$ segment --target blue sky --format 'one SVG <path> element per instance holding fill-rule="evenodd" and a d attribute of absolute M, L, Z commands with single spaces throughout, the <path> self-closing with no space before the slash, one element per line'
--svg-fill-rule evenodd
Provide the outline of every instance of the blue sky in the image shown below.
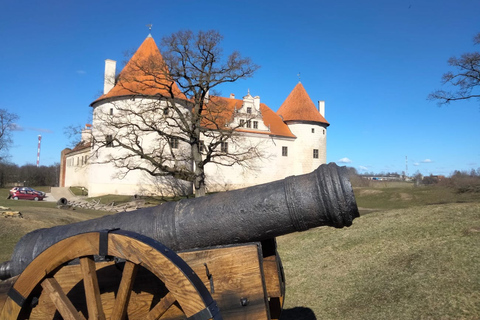
<path fill-rule="evenodd" d="M 276 111 L 299 80 L 298 73 L 305 88 L 314 102 L 326 100 L 326 118 L 332 125 L 328 128 L 327 161 L 352 166 L 363 172 L 401 172 L 405 170 L 405 157 L 408 156 L 408 172 L 413 175 L 417 170 L 424 174 L 449 174 L 456 170 L 468 170 L 480 167 L 480 101 L 464 101 L 441 107 L 425 98 L 431 91 L 442 88 L 440 80 L 443 73 L 450 70 L 447 63 L 449 57 L 480 50 L 471 40 L 480 30 L 480 0 L 452 0 L 302 1 L 213 1 L 190 0 L 164 1 L 95 1 L 47 0 L 43 1 L 3 0 L 0 7 L 0 107 L 19 115 L 18 125 L 22 130 L 14 132 L 14 145 L 10 148 L 11 161 L 19 165 L 36 163 L 38 135 L 42 135 L 41 165 L 50 165 L 59 161 L 61 150 L 70 145 L 63 129 L 70 125 L 83 125 L 90 121 L 91 109 L 89 105 L 103 90 L 104 60 L 108 58 L 121 62 L 125 60 L 125 52 L 135 50 L 149 33 L 146 24 L 153 24 L 152 35 L 159 44 L 162 37 L 183 29 L 202 30 L 215 29 L 224 35 L 223 49 L 227 54 L 236 49 L 262 67 L 253 77 L 219 88 L 224 96 L 234 93 L 239 98 L 249 90 Z"/>

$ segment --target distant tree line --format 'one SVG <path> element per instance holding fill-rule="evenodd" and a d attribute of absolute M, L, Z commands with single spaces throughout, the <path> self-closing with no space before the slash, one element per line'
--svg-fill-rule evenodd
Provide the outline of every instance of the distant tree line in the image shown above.
<path fill-rule="evenodd" d="M 59 164 L 49 165 L 51 166 L 41 166 L 37 167 L 36 165 L 30 164 L 19 166 L 15 164 L 4 162 L 0 162 L 0 187 L 8 187 L 17 185 L 33 187 L 31 186 L 57 186 L 60 168 Z"/>
<path fill-rule="evenodd" d="M 450 176 L 434 175 L 423 176 L 420 172 L 415 173 L 414 175 L 405 180 L 413 181 L 418 185 L 437 185 L 455 188 L 459 192 L 480 192 L 480 168 L 465 171 L 455 170 Z M 368 187 L 377 182 L 368 178 L 373 176 L 386 177 L 396 175 L 401 177 L 405 177 L 405 174 L 400 175 L 396 173 L 383 173 L 377 174 L 370 172 L 371 173 L 360 174 L 354 167 L 347 167 L 351 183 L 355 187 Z"/>

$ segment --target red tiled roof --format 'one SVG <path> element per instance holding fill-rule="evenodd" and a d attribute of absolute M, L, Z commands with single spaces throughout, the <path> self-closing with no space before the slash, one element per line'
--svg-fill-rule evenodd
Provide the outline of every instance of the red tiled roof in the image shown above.
<path fill-rule="evenodd" d="M 202 119 L 202 126 L 211 129 L 215 129 L 217 125 L 222 126 L 229 123 L 233 118 L 234 112 L 242 107 L 243 100 L 212 96 L 211 95 L 210 102 L 207 106 L 207 111 L 205 114 L 205 118 Z M 260 105 L 260 109 L 265 126 L 270 127 L 270 132 L 259 131 L 245 128 L 237 129 L 239 131 L 274 135 L 288 137 L 296 137 L 290 130 L 288 126 L 284 123 L 279 115 L 278 115 L 265 104 L 261 103 Z"/>
<path fill-rule="evenodd" d="M 153 38 L 149 35 L 141 45 L 126 65 L 120 74 L 114 87 L 108 93 L 104 94 L 92 103 L 92 105 L 102 100 L 114 97 L 137 95 L 149 95 L 147 96 L 159 95 L 172 97 L 168 89 L 171 85 L 173 94 L 175 98 L 185 99 L 185 97 L 178 87 L 177 84 L 168 78 L 168 70 L 164 64 L 163 58 Z"/>
<path fill-rule="evenodd" d="M 325 118 L 320 114 L 315 105 L 309 96 L 302 84 L 299 82 L 292 91 L 280 107 L 277 112 L 278 115 L 282 116 L 284 121 L 299 121 L 318 122 L 323 123 L 329 125 Z"/>
<path fill-rule="evenodd" d="M 74 148 L 67 152 L 67 154 L 72 153 L 89 148 L 91 147 L 91 142 L 89 141 L 82 141 L 78 143 Z"/>

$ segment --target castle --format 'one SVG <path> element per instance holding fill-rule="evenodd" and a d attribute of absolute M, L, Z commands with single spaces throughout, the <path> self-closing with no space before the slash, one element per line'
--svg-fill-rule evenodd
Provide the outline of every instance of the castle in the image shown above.
<path fill-rule="evenodd" d="M 131 169 L 144 161 L 139 157 L 130 157 L 128 141 L 143 149 L 154 149 L 157 153 L 174 151 L 178 154 L 191 155 L 190 145 L 171 139 L 164 145 L 152 134 L 132 137 L 133 125 L 123 111 L 128 110 L 144 115 L 153 103 L 163 112 L 155 111 L 151 116 L 158 123 L 169 114 L 168 104 L 160 98 L 166 95 L 164 89 L 142 86 L 138 83 L 122 81 L 115 78 L 116 61 L 106 59 L 105 65 L 104 94 L 90 104 L 93 110 L 92 125 L 86 125 L 82 132 L 81 142 L 72 149 L 64 149 L 61 154 L 60 186 L 79 186 L 87 188 L 90 196 L 97 196 L 107 194 L 121 194 L 128 195 L 139 194 L 178 193 L 172 189 L 174 184 L 183 193 L 192 193 L 192 185 L 177 179 L 151 176 L 148 164 L 143 171 Z M 206 186 L 209 192 L 241 188 L 282 179 L 288 176 L 309 173 L 326 162 L 326 140 L 328 123 L 325 118 L 325 101 L 318 101 L 318 109 L 307 93 L 300 81 L 293 89 L 276 112 L 260 101 L 260 96 L 252 96 L 249 92 L 239 100 L 233 93 L 228 97 L 206 96 L 210 103 L 222 106 L 221 114 L 225 126 L 233 128 L 237 136 L 232 143 L 222 142 L 219 146 L 226 155 L 230 152 L 249 152 L 253 145 L 262 156 L 252 158 L 247 166 L 241 164 L 225 162 L 226 166 L 212 162 L 205 164 Z M 119 75 L 138 72 L 135 68 L 141 67 L 153 59 L 161 60 L 162 56 L 153 38 L 149 34 Z M 175 84 L 171 87 L 176 93 L 175 106 L 180 110 L 188 110 L 188 101 Z M 215 139 L 207 133 L 216 131 L 204 123 L 203 139 Z M 193 166 L 190 156 L 175 161 L 184 166 Z M 123 169 L 118 169 L 121 158 Z"/>

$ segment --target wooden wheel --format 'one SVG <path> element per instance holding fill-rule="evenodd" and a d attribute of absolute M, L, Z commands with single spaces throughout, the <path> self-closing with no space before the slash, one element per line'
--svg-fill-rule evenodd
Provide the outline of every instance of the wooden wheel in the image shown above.
<path fill-rule="evenodd" d="M 181 319 L 222 319 L 215 302 L 199 278 L 185 262 L 175 253 L 160 243 L 149 238 L 132 232 L 116 230 L 80 234 L 61 241 L 48 248 L 32 261 L 17 279 L 10 292 L 0 315 L 1 319 Z M 106 257 L 106 261 L 94 261 L 97 256 Z"/>

